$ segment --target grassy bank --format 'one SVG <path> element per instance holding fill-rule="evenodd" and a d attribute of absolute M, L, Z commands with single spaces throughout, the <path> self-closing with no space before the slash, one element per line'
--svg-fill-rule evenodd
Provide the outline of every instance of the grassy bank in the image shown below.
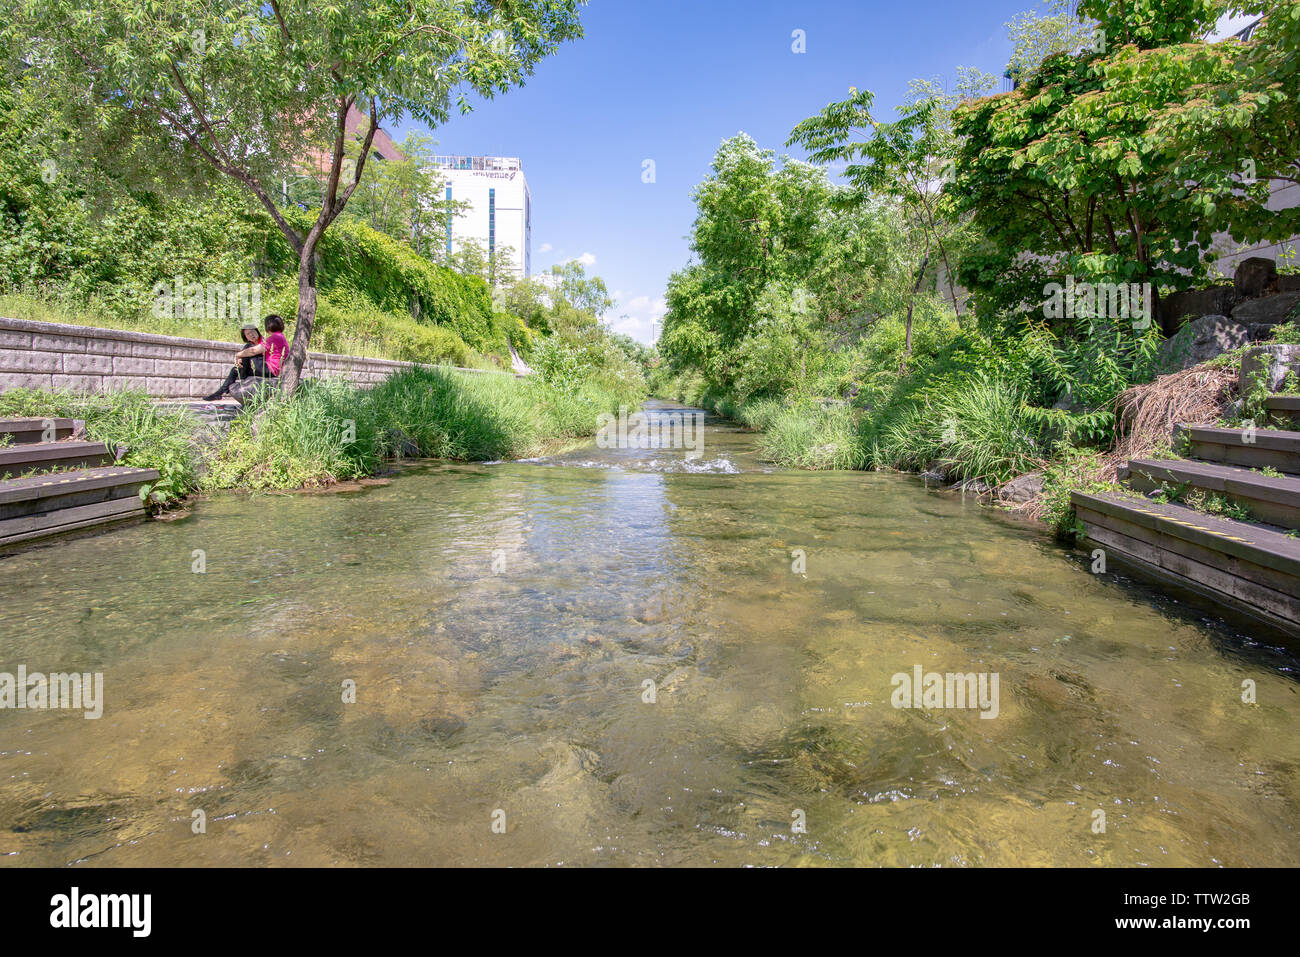
<path fill-rule="evenodd" d="M 786 467 L 808 469 L 886 469 L 933 474 L 953 483 L 969 483 L 989 492 L 1030 472 L 1041 478 L 1040 490 L 1015 507 L 1068 537 L 1074 526 L 1069 494 L 1075 490 L 1117 490 L 1116 467 L 1129 458 L 1175 456 L 1169 438 L 1180 421 L 1235 425 L 1261 414 L 1249 395 L 1239 395 L 1238 372 L 1245 346 L 1188 369 L 1161 374 L 1158 340 L 1109 340 L 1103 327 L 1078 344 L 1032 336 L 990 338 L 977 329 L 940 318 L 918 322 L 914 352 L 904 356 L 896 322 L 886 318 L 853 347 L 823 354 L 819 374 L 803 388 L 749 396 L 709 390 L 700 375 L 661 376 L 652 383 L 657 394 L 706 407 L 762 432 L 758 444 L 768 460 Z M 1275 328 L 1272 342 L 1300 342 L 1300 331 L 1292 324 Z"/>
<path fill-rule="evenodd" d="M 552 451 L 595 432 L 598 414 L 616 409 L 623 397 L 590 389 L 567 394 L 535 379 L 520 380 L 507 376 L 471 376 L 450 371 L 418 368 L 399 372 L 370 390 L 358 389 L 338 380 L 308 383 L 291 402 L 273 400 L 241 416 L 214 455 L 202 484 L 204 488 L 278 489 L 325 485 L 374 473 L 388 459 L 401 455 L 469 461 L 481 461 L 528 457 Z"/>
<path fill-rule="evenodd" d="M 161 478 L 151 489 L 153 503 L 165 506 L 198 491 L 291 489 L 324 486 L 373 474 L 394 457 L 431 457 L 473 462 L 528 457 L 562 448 L 595 432 L 599 414 L 640 399 L 632 390 L 614 391 L 588 383 L 566 391 L 537 378 L 469 375 L 446 369 L 418 367 L 398 372 L 373 388 L 361 390 L 341 380 L 307 381 L 291 401 L 274 396 L 244 412 L 215 446 L 202 442 L 200 421 L 189 412 L 162 409 L 141 392 L 120 392 L 102 396 L 20 389 L 0 393 L 0 417 L 66 417 L 84 419 L 91 438 L 131 448 L 124 464 L 160 470 Z"/>
<path fill-rule="evenodd" d="M 1005 342 L 996 347 L 985 335 L 942 314 L 917 318 L 911 353 L 905 352 L 903 324 L 896 318 L 883 318 L 852 347 L 816 351 L 816 370 L 799 387 L 749 394 L 709 392 L 702 377 L 689 375 L 653 383 L 662 391 L 681 401 L 702 403 L 764 433 L 759 445 L 773 462 L 795 468 L 933 470 L 951 478 L 996 484 L 1043 465 L 1054 443 L 1089 432 L 1105 416 L 1051 411 L 1050 406 L 1061 384 L 1044 382 L 1036 356 L 1007 353 Z"/>

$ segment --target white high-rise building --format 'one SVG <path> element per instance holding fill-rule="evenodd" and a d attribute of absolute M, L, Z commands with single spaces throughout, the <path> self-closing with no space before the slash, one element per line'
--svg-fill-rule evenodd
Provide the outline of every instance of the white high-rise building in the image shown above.
<path fill-rule="evenodd" d="M 529 189 L 519 158 L 500 157 L 436 156 L 433 164 L 446 180 L 446 199 L 467 202 L 471 205 L 447 227 L 446 245 L 448 256 L 458 251 L 461 243 L 471 240 L 477 242 L 490 256 L 509 247 L 513 271 L 520 278 L 531 276 L 531 213 Z"/>

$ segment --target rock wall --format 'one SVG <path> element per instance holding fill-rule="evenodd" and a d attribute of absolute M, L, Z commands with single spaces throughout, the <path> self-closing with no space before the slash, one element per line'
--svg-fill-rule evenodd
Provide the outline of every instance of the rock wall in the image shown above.
<path fill-rule="evenodd" d="M 197 398 L 212 392 L 226 377 L 239 347 L 235 341 L 221 342 L 99 328 L 0 318 L 0 390 L 19 387 L 54 389 L 66 388 L 91 394 L 133 388 L 161 398 Z M 311 378 L 342 377 L 358 385 L 372 385 L 411 363 L 380 359 L 310 352 L 304 375 Z"/>

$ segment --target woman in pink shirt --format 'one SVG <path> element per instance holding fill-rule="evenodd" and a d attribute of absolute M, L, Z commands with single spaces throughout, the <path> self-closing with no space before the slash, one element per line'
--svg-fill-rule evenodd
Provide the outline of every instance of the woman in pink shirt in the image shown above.
<path fill-rule="evenodd" d="M 274 314 L 266 317 L 267 334 L 263 339 L 254 326 L 247 326 L 240 332 L 249 346 L 235 354 L 236 366 L 221 387 L 215 392 L 205 397 L 204 401 L 215 401 L 230 391 L 235 381 L 251 377 L 277 377 L 282 367 L 284 357 L 288 348 L 288 342 L 283 333 L 284 325 L 282 317 Z"/>
<path fill-rule="evenodd" d="M 273 314 L 266 318 L 267 335 L 262 342 L 238 353 L 237 358 L 248 356 L 264 355 L 266 374 L 270 376 L 278 376 L 281 370 L 284 357 L 288 348 L 288 341 L 283 334 L 284 324 L 282 317 Z"/>

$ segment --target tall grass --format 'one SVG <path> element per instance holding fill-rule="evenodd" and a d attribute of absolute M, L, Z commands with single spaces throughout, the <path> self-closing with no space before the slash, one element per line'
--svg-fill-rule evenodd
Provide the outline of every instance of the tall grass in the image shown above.
<path fill-rule="evenodd" d="M 748 427 L 760 431 L 768 431 L 779 416 L 787 410 L 787 404 L 780 399 L 774 398 L 758 398 L 748 402 L 739 409 L 736 417 Z"/>
<path fill-rule="evenodd" d="M 864 468 L 865 452 L 858 425 L 858 416 L 854 409 L 843 406 L 823 406 L 814 404 L 785 408 L 778 411 L 767 405 L 755 410 L 766 423 L 766 430 L 759 441 L 760 452 L 766 457 L 785 466 L 804 469 L 850 470 Z"/>
<path fill-rule="evenodd" d="M 866 459 L 873 467 L 917 470 L 937 466 L 953 477 L 982 480 L 996 484 L 1043 466 L 1046 457 L 1040 430 L 1025 411 L 1025 405 L 1017 390 L 1004 382 L 977 378 L 951 384 L 950 388 L 918 397 L 915 403 L 897 410 L 886 421 L 868 424 L 866 439 L 869 449 Z"/>
<path fill-rule="evenodd" d="M 373 473 L 386 458 L 402 455 L 480 461 L 531 456 L 563 446 L 569 440 L 594 433 L 599 413 L 616 409 L 618 397 L 588 389 L 572 396 L 535 381 L 500 375 L 472 375 L 445 369 L 418 367 L 396 373 L 367 391 L 340 380 L 307 381 L 290 402 L 275 396 L 250 409 L 232 424 L 229 436 L 216 453 L 204 482 L 207 488 L 277 489 L 324 485 Z"/>

